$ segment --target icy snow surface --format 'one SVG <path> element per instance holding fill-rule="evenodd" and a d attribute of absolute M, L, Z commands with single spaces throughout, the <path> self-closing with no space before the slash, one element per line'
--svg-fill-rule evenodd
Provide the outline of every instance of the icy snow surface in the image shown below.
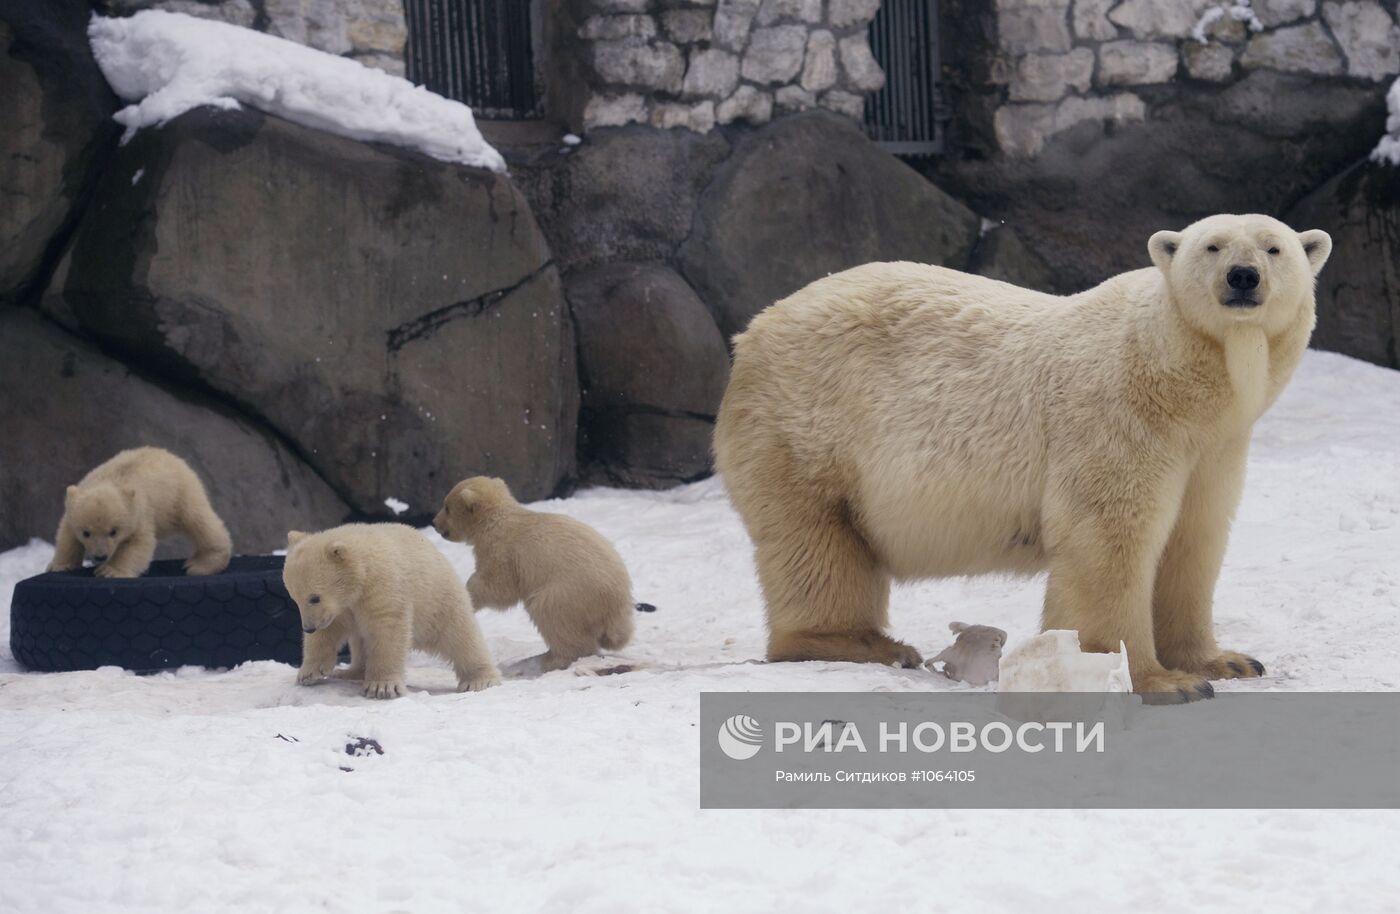
<path fill-rule="evenodd" d="M 115 92 L 130 105 L 114 115 L 127 129 L 126 140 L 140 128 L 160 125 L 198 106 L 236 108 L 243 104 L 306 126 L 355 139 L 416 149 L 434 158 L 504 172 L 503 157 L 482 138 L 469 107 L 375 69 L 289 41 L 229 24 L 152 9 L 126 18 L 92 17 L 88 35 L 98 63 Z"/>
<path fill-rule="evenodd" d="M 413 694 L 394 702 L 369 702 L 349 682 L 297 687 L 290 667 L 265 661 L 222 672 L 192 669 L 141 678 L 118 670 L 46 675 L 17 673 L 4 636 L 0 654 L 0 912 L 109 911 L 517 911 L 942 912 L 1400 910 L 1400 813 L 1383 811 L 699 811 L 697 697 L 704 690 L 947 690 L 967 688 L 932 672 L 838 663 L 765 665 L 762 611 L 747 539 L 714 480 L 662 493 L 594 489 L 541 507 L 583 518 L 615 541 L 635 576 L 636 596 L 659 609 L 637 617 L 637 642 L 621 655 L 649 668 L 622 675 L 516 677 L 485 693 L 458 695 L 445 665 L 417 656 L 407 677 Z M 1247 487 L 1217 595 L 1219 640 L 1260 657 L 1270 670 L 1263 681 L 1217 683 L 1219 690 L 1400 690 L 1400 374 L 1331 354 L 1309 352 L 1287 392 L 1256 429 Z M 984 578 L 899 586 L 893 597 L 892 630 L 931 656 L 947 643 L 952 618 L 1004 628 L 1011 648 L 1035 632 L 1043 582 Z M 500 663 L 513 664 L 543 649 L 522 610 L 478 616 Z M 20 578 L 41 571 L 52 549 L 37 541 L 0 555 L 0 601 Z M 350 736 L 377 739 L 385 754 L 353 758 L 343 752 Z M 465 577 L 472 569 L 471 552 L 429 533 Z"/>

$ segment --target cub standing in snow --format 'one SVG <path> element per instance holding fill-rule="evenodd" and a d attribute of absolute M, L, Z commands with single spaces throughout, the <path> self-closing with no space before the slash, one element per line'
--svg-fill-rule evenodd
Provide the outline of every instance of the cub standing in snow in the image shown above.
<path fill-rule="evenodd" d="M 105 577 L 130 578 L 141 576 L 149 569 L 159 540 L 171 535 L 182 535 L 192 542 L 195 552 L 184 564 L 190 575 L 214 575 L 226 569 L 233 551 L 228 530 L 211 506 L 201 480 L 182 459 L 161 448 L 145 447 L 123 451 L 91 471 L 76 485 L 67 487 L 64 513 L 55 537 L 55 554 L 48 571 L 63 572 L 79 568 L 85 557 L 97 563 L 95 574 Z"/>
<path fill-rule="evenodd" d="M 305 685 L 328 676 L 364 680 L 364 695 L 373 698 L 396 698 L 404 693 L 404 671 L 411 647 L 443 657 L 453 664 L 461 691 L 478 691 L 500 684 L 500 677 L 454 568 L 421 533 L 403 524 L 347 524 L 318 533 L 289 532 L 283 581 L 299 609 L 306 637 L 298 682 Z M 344 671 L 335 670 L 340 647 L 349 643 L 352 665 Z"/>
<path fill-rule="evenodd" d="M 466 585 L 476 608 L 506 609 L 521 601 L 549 649 L 541 658 L 544 671 L 564 669 L 578 659 L 604 649 L 621 649 L 633 635 L 633 611 L 642 608 L 633 603 L 630 578 L 620 556 L 607 540 L 586 524 L 566 516 L 530 511 L 517 503 L 503 480 L 476 476 L 456 485 L 432 523 L 444 539 L 473 545 L 477 568 Z"/>
<path fill-rule="evenodd" d="M 768 615 L 770 660 L 844 660 L 917 665 L 917 651 L 885 635 L 890 580 L 1049 570 L 1042 626 L 1077 630 L 1086 651 L 1114 651 L 1125 641 L 1135 690 L 1171 701 L 1212 696 L 1210 679 L 1261 676 L 1264 666 L 1249 656 L 1217 647 L 1212 628 L 1212 597 L 1243 483 L 1251 426 L 1279 395 L 1305 351 L 1315 320 L 1314 278 L 1329 256 L 1332 240 L 1319 229 L 1299 233 L 1266 215 L 1220 215 L 1150 237 L 1147 248 L 1154 266 L 1116 276 L 1083 293 L 1062 298 L 939 267 L 907 263 L 871 263 L 817 281 L 759 314 L 735 341 L 735 363 L 714 431 L 717 465 L 753 542 Z"/>

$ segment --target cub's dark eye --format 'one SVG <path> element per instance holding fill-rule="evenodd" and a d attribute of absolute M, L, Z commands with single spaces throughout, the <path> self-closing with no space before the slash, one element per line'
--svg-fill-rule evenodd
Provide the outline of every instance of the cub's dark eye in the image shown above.
<path fill-rule="evenodd" d="M 319 604 L 321 601 L 321 597 L 318 595 L 314 595 L 309 598 L 309 604 Z"/>
<path fill-rule="evenodd" d="M 1278 255 L 1280 252 L 1279 248 L 1275 247 L 1268 248 L 1268 253 L 1271 255 Z"/>
<path fill-rule="evenodd" d="M 1214 253 L 1219 252 L 1219 246 L 1212 244 L 1207 247 L 1207 251 Z"/>
<path fill-rule="evenodd" d="M 90 531 L 86 530 L 84 530 L 81 534 L 83 538 L 89 538 L 90 536 Z"/>
<path fill-rule="evenodd" d="M 114 536 L 118 533 L 116 528 L 112 528 L 109 533 L 110 536 Z"/>

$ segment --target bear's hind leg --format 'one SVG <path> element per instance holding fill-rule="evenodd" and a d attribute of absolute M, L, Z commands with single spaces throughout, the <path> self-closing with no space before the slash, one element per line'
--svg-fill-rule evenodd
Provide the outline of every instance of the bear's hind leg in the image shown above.
<path fill-rule="evenodd" d="M 438 644 L 437 651 L 452 663 L 458 679 L 458 691 L 479 691 L 501 684 L 501 676 L 470 607 L 465 599 L 458 599 L 447 609 Z"/>
<path fill-rule="evenodd" d="M 769 633 L 768 660 L 773 662 L 814 660 L 868 662 L 915 668 L 923 662 L 917 650 L 884 634 L 887 625 L 890 579 L 845 509 L 835 506 L 764 503 L 757 517 L 745 517 L 756 546 L 755 557 L 767 608 Z"/>
<path fill-rule="evenodd" d="M 201 490 L 186 508 L 181 527 L 194 545 L 194 553 L 184 564 L 187 574 L 195 576 L 218 574 L 227 568 L 232 554 L 232 542 L 226 526 L 214 511 Z"/>

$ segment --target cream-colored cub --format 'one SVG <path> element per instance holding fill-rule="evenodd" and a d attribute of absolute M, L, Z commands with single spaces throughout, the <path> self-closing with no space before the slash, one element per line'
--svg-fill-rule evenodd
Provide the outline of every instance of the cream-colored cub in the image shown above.
<path fill-rule="evenodd" d="M 190 575 L 212 575 L 226 569 L 233 549 L 228 531 L 211 506 L 201 480 L 182 459 L 161 448 L 145 447 L 123 451 L 91 471 L 78 484 L 66 488 L 64 513 L 55 537 L 55 555 L 48 569 L 57 573 L 79 568 L 85 557 L 97 563 L 96 575 L 123 578 L 139 577 L 149 569 L 159 540 L 174 534 L 190 539 L 195 552 L 184 564 Z"/>
<path fill-rule="evenodd" d="M 373 698 L 395 698 L 404 693 L 404 673 L 410 647 L 443 657 L 453 664 L 461 691 L 477 691 L 500 684 L 500 677 L 454 568 L 420 532 L 401 524 L 349 524 L 313 534 L 290 531 L 283 580 L 299 609 L 305 633 L 303 663 L 296 680 L 304 685 L 328 676 L 364 680 L 364 695 Z M 348 642 L 352 661 L 348 669 L 336 670 L 338 651 Z"/>
<path fill-rule="evenodd" d="M 476 608 L 507 609 L 521 601 L 549 650 L 540 659 L 545 672 L 565 668 L 578 659 L 604 649 L 620 649 L 630 641 L 634 626 L 630 578 L 619 554 L 606 539 L 588 525 L 567 516 L 530 511 L 519 504 L 501 479 L 477 477 L 460 482 L 449 494 L 432 524 L 445 539 L 473 545 L 477 568 L 466 585 Z"/>
<path fill-rule="evenodd" d="M 1258 676 L 1264 667 L 1248 656 L 1218 648 L 1212 630 L 1212 597 L 1242 487 L 1251 428 L 1288 382 L 1315 325 L 1314 279 L 1332 250 L 1329 235 L 1316 230 L 1299 233 L 1266 215 L 1220 215 L 1152 236 L 1146 248 L 1155 266 L 1119 275 L 1084 293 L 1059 298 L 943 268 L 909 263 L 872 263 L 819 280 L 759 314 L 735 342 L 735 363 L 715 428 L 717 464 L 753 542 L 768 614 L 770 658 L 918 663 L 918 653 L 885 634 L 890 581 L 975 574 L 1049 572 L 1042 624 L 1047 629 L 1076 629 L 1086 650 L 1112 651 L 1125 641 L 1137 691 L 1188 700 L 1213 694 L 1208 679 Z"/>

